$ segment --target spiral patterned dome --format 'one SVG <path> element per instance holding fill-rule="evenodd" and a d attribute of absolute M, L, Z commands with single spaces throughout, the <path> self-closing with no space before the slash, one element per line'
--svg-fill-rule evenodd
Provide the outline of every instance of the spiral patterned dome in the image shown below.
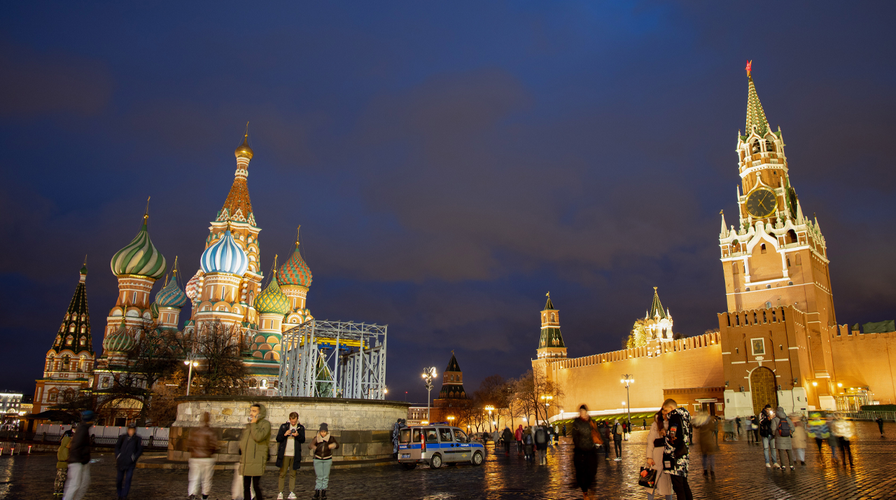
<path fill-rule="evenodd" d="M 114 332 L 103 340 L 103 347 L 105 351 L 120 352 L 126 352 L 132 350 L 136 343 L 133 338 L 128 332 L 124 320 L 122 320 L 121 326 Z"/>
<path fill-rule="evenodd" d="M 247 271 L 249 261 L 248 256 L 239 244 L 235 241 L 231 232 L 228 228 L 222 237 L 204 251 L 201 257 L 201 268 L 204 273 L 227 273 L 242 276 Z"/>
<path fill-rule="evenodd" d="M 289 298 L 281 291 L 276 274 L 275 274 L 268 286 L 254 299 L 254 307 L 259 314 L 271 313 L 275 313 L 283 316 L 291 310 Z"/>
<path fill-rule="evenodd" d="M 176 272 L 173 278 L 169 281 L 167 285 L 160 290 L 156 295 L 154 305 L 161 307 L 165 307 L 182 308 L 186 303 L 188 298 L 184 291 L 178 286 L 176 278 Z"/>
<path fill-rule="evenodd" d="M 111 269 L 116 276 L 129 275 L 135 275 L 144 276 L 156 280 L 163 276 L 167 270 L 167 266 L 165 258 L 152 243 L 147 228 L 148 216 L 145 215 L 143 226 L 132 241 L 114 255 L 111 261 Z"/>
<path fill-rule="evenodd" d="M 200 268 L 194 275 L 187 283 L 185 287 L 185 293 L 187 297 L 191 300 L 195 300 L 199 296 L 199 292 L 200 280 L 202 273 Z"/>
<path fill-rule="evenodd" d="M 280 267 L 278 275 L 279 279 L 281 285 L 292 285 L 301 286 L 306 288 L 310 287 L 312 280 L 312 275 L 309 268 L 303 259 L 299 251 L 299 245 L 297 241 L 295 250 L 290 258 Z"/>

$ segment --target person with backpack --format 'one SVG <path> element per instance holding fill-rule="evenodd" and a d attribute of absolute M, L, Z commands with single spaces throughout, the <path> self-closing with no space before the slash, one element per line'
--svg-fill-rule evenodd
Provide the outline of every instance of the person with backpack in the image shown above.
<path fill-rule="evenodd" d="M 764 456 L 767 468 L 779 468 L 780 464 L 777 462 L 776 449 L 776 443 L 772 423 L 774 417 L 774 413 L 771 408 L 767 403 L 761 412 L 759 419 L 759 432 L 763 447 Z"/>
<path fill-rule="evenodd" d="M 794 467 L 792 452 L 792 444 L 793 424 L 784 411 L 783 407 L 779 406 L 772 421 L 772 425 L 774 432 L 775 444 L 778 454 L 780 469 L 785 470 L 789 466 L 792 471 Z M 787 459 L 786 466 L 784 459 L 786 455 Z"/>
<path fill-rule="evenodd" d="M 535 431 L 534 442 L 538 460 L 540 465 L 546 465 L 546 454 L 550 437 L 544 426 L 536 426 Z"/>
<path fill-rule="evenodd" d="M 621 461 L 622 447 L 622 442 L 624 435 L 624 426 L 616 419 L 612 427 L 612 431 L 614 446 L 616 456 L 615 461 Z"/>

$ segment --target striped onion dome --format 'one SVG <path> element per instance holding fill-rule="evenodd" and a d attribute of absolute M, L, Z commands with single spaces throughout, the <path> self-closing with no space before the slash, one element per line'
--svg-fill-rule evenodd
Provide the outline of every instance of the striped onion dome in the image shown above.
<path fill-rule="evenodd" d="M 156 280 L 163 276 L 168 268 L 164 257 L 152 243 L 147 228 L 148 215 L 144 215 L 144 222 L 142 228 L 131 242 L 115 254 L 111 261 L 111 270 L 116 276 L 129 275 L 135 275 L 144 276 Z"/>
<path fill-rule="evenodd" d="M 132 336 L 128 333 L 124 320 L 122 320 L 121 326 L 114 332 L 103 340 L 103 348 L 105 351 L 120 352 L 126 352 L 131 350 L 135 345 L 135 341 Z"/>
<path fill-rule="evenodd" d="M 155 295 L 155 304 L 159 307 L 165 307 L 182 308 L 186 303 L 188 299 L 187 296 L 177 283 L 176 275 Z"/>
<path fill-rule="evenodd" d="M 203 253 L 201 257 L 201 268 L 204 273 L 227 273 L 242 276 L 247 271 L 249 261 L 248 256 L 242 248 L 234 239 L 229 227 L 220 239 L 207 248 Z"/>
<path fill-rule="evenodd" d="M 295 250 L 290 258 L 280 267 L 278 275 L 279 279 L 281 285 L 294 285 L 301 286 L 306 288 L 310 287 L 312 280 L 312 275 L 309 268 L 303 259 L 299 251 L 299 244 L 297 241 Z"/>
<path fill-rule="evenodd" d="M 198 297 L 199 293 L 199 282 L 202 275 L 202 270 L 197 270 L 193 277 L 188 281 L 185 287 L 185 294 L 190 300 L 194 300 Z"/>
<path fill-rule="evenodd" d="M 276 274 L 268 285 L 254 300 L 254 306 L 257 312 L 261 314 L 268 313 L 275 313 L 283 316 L 291 310 L 289 298 L 281 291 Z"/>

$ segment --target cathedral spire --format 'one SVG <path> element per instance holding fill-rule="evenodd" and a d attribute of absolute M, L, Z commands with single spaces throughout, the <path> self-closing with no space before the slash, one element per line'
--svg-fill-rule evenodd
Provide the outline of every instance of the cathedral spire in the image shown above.
<path fill-rule="evenodd" d="M 748 87 L 748 100 L 747 107 L 746 122 L 744 134 L 748 136 L 754 131 L 763 137 L 769 132 L 770 128 L 765 114 L 757 93 L 751 73 L 752 61 L 748 61 L 746 68 L 749 82 Z"/>
<path fill-rule="evenodd" d="M 236 148 L 235 153 L 237 164 L 234 180 L 223 206 L 216 217 L 216 222 L 232 221 L 246 223 L 257 227 L 252 207 L 247 184 L 248 170 L 248 165 L 254 154 L 248 143 L 248 121 L 243 142 Z"/>
<path fill-rule="evenodd" d="M 85 262 L 80 271 L 80 278 L 61 326 L 58 332 L 52 349 L 58 353 L 64 350 L 70 351 L 76 355 L 82 352 L 86 352 L 93 355 L 86 290 L 86 283 L 87 269 L 85 256 Z"/>
<path fill-rule="evenodd" d="M 658 287 L 654 287 L 654 296 L 648 314 L 648 318 L 667 318 L 667 313 L 663 307 L 660 300 L 658 296 Z M 724 222 L 723 227 L 724 229 Z"/>

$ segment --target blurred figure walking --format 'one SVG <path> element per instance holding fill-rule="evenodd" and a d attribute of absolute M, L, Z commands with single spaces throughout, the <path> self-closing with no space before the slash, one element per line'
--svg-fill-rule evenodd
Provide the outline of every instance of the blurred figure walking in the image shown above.
<path fill-rule="evenodd" d="M 69 453 L 69 445 L 71 441 L 72 434 L 72 430 L 68 430 L 63 433 L 59 447 L 57 451 L 57 471 L 54 486 L 54 496 L 60 496 L 64 493 L 64 488 L 67 476 Z"/>
<path fill-rule="evenodd" d="M 191 500 L 201 493 L 203 500 L 207 500 L 211 491 L 215 462 L 213 455 L 217 452 L 217 441 L 214 433 L 209 426 L 210 417 L 208 412 L 203 412 L 200 418 L 200 427 L 191 429 L 188 444 L 188 449 L 190 453 L 188 480 L 188 495 Z"/>
<path fill-rule="evenodd" d="M 68 468 L 63 500 L 81 500 L 85 495 L 90 484 L 90 464 L 91 458 L 90 433 L 95 417 L 94 411 L 86 410 L 81 413 L 81 423 L 76 429 L 69 445 Z"/>
<path fill-rule="evenodd" d="M 715 420 L 710 416 L 703 414 L 695 418 L 694 426 L 696 429 L 697 440 L 701 452 L 703 471 L 704 476 L 712 475 L 714 477 L 715 456 L 719 449 L 717 442 L 711 430 L 715 425 Z"/>
<path fill-rule="evenodd" d="M 576 483 L 582 491 L 584 500 L 590 500 L 594 498 L 591 490 L 593 486 L 597 469 L 597 457 L 595 445 L 601 444 L 601 439 L 596 426 L 588 414 L 588 409 L 586 405 L 581 405 L 579 409 L 579 415 L 573 423 L 572 436 L 574 447 L 574 453 L 573 458 L 576 475 Z"/>
<path fill-rule="evenodd" d="M 805 466 L 805 455 L 807 444 L 807 432 L 801 418 L 801 414 L 795 413 L 789 416 L 794 427 L 791 443 L 795 457 L 795 460 L 803 466 Z"/>
<path fill-rule="evenodd" d="M 119 500 L 123 500 L 127 498 L 136 466 L 137 462 L 143 451 L 142 438 L 136 434 L 136 423 L 133 422 L 128 425 L 126 433 L 119 436 L 115 448 L 117 471 L 116 487 Z"/>
<path fill-rule="evenodd" d="M 775 446 L 778 452 L 778 463 L 781 469 L 786 469 L 788 464 L 790 469 L 794 471 L 791 436 L 793 429 L 792 423 L 784 411 L 783 407 L 779 406 L 772 422 L 772 426 L 775 436 Z M 787 459 L 786 465 L 784 460 L 785 456 Z"/>

